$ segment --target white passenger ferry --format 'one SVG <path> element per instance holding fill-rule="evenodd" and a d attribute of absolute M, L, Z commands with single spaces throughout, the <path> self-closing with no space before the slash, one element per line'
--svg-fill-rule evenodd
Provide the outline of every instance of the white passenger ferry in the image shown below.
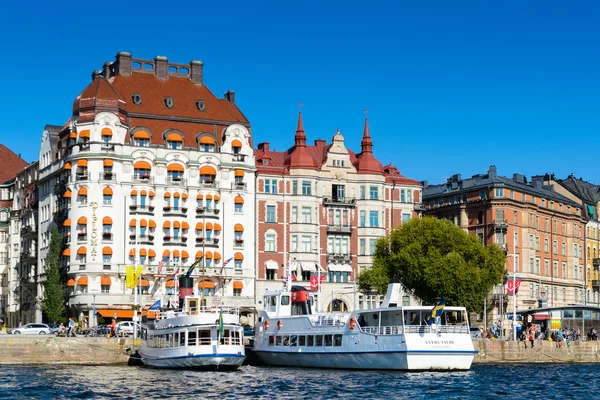
<path fill-rule="evenodd" d="M 399 287 L 390 284 L 385 301 L 379 309 L 359 310 L 349 313 L 312 313 L 311 293 L 301 286 L 293 286 L 290 291 L 280 291 L 266 292 L 264 298 L 265 310 L 259 315 L 258 324 L 255 329 L 254 352 L 259 361 L 268 365 L 321 368 L 403 370 L 468 370 L 476 353 L 471 340 L 466 309 L 462 307 L 445 307 L 440 317 L 436 318 L 437 323 L 428 325 L 426 321 L 432 312 L 432 307 L 414 306 L 396 307 Z"/>
<path fill-rule="evenodd" d="M 198 296 L 185 295 L 188 290 L 180 288 L 180 308 L 176 310 L 167 310 L 159 312 L 154 322 L 142 325 L 141 340 L 139 353 L 143 364 L 147 366 L 162 368 L 192 368 L 218 370 L 228 370 L 240 368 L 245 358 L 245 351 L 243 343 L 243 327 L 240 323 L 239 308 L 222 306 L 210 307 L 202 307 Z"/>

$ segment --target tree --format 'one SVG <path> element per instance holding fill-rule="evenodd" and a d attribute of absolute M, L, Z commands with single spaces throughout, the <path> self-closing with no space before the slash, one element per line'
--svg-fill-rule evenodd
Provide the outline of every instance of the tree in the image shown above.
<path fill-rule="evenodd" d="M 398 229 L 392 231 L 389 236 L 378 240 L 373 258 L 373 267 L 359 275 L 359 285 L 362 291 L 376 290 L 383 294 L 389 282 L 400 282 L 406 290 L 427 303 L 434 304 L 441 299 L 446 299 L 448 305 L 465 306 L 469 312 L 482 310 L 484 298 L 493 286 L 501 282 L 505 271 L 506 255 L 500 247 L 494 244 L 486 247 L 475 237 L 467 233 L 447 220 L 430 217 L 419 219 L 413 219 Z"/>
<path fill-rule="evenodd" d="M 65 307 L 64 303 L 63 286 L 61 282 L 59 266 L 59 259 L 62 243 L 61 238 L 57 229 L 53 228 L 51 232 L 51 236 L 49 252 L 46 258 L 46 280 L 43 284 L 44 288 L 44 297 L 41 304 L 42 310 L 46 318 L 50 322 L 56 322 L 64 320 Z"/>

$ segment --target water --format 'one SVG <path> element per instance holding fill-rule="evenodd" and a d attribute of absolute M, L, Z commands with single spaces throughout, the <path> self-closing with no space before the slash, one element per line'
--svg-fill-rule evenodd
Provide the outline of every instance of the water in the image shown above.
<path fill-rule="evenodd" d="M 243 397 L 265 399 L 335 399 L 350 398 L 373 399 L 391 399 L 442 398 L 446 399 L 483 398 L 546 398 L 595 398 L 600 378 L 596 372 L 597 364 L 529 365 L 474 365 L 469 372 L 423 372 L 419 373 L 352 371 L 260 367 L 243 367 L 238 372 L 208 372 L 177 370 L 158 370 L 135 367 L 93 366 L 36 367 L 32 366 L 0 367 L 0 398 L 21 399 L 101 399 L 106 398 L 129 399 L 235 399 Z"/>

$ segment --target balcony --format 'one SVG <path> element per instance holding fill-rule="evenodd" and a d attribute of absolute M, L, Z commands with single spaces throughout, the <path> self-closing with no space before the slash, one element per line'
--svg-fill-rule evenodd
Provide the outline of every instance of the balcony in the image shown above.
<path fill-rule="evenodd" d="M 167 176 L 166 180 L 166 184 L 170 186 L 178 186 L 182 187 L 187 186 L 187 179 L 179 177 L 177 177 Z"/>
<path fill-rule="evenodd" d="M 233 246 L 237 248 L 243 248 L 244 246 L 244 239 L 240 238 L 236 238 L 238 239 L 234 239 L 234 241 Z"/>
<path fill-rule="evenodd" d="M 82 242 L 87 241 L 87 233 L 85 232 L 78 232 L 77 235 L 77 240 L 78 242 Z"/>
<path fill-rule="evenodd" d="M 86 172 L 77 172 L 76 175 L 76 181 L 85 181 L 89 180 L 89 174 Z"/>
<path fill-rule="evenodd" d="M 422 212 L 426 210 L 425 205 L 424 207 L 423 203 L 415 203 L 414 208 L 414 210 L 418 212 Z"/>
<path fill-rule="evenodd" d="M 506 220 L 500 219 L 498 219 L 493 221 L 494 229 L 497 230 L 506 230 L 508 227 L 508 223 Z"/>
<path fill-rule="evenodd" d="M 336 233 L 351 234 L 352 232 L 352 226 L 348 225 L 327 225 L 327 233 Z"/>
<path fill-rule="evenodd" d="M 594 258 L 592 261 L 592 263 L 595 271 L 600 269 L 600 258 Z"/>
<path fill-rule="evenodd" d="M 592 288 L 596 291 L 600 291 L 600 280 L 592 280 L 591 282 Z"/>
<path fill-rule="evenodd" d="M 112 241 L 113 239 L 113 234 L 110 232 L 103 232 L 102 235 L 102 240 L 105 241 Z"/>
<path fill-rule="evenodd" d="M 90 150 L 90 146 L 89 142 L 85 142 L 87 143 L 78 143 L 79 147 L 79 151 L 88 151 Z"/>
<path fill-rule="evenodd" d="M 352 197 L 324 197 L 323 200 L 323 204 L 326 206 L 342 206 L 355 207 L 356 205 L 356 198 Z"/>
<path fill-rule="evenodd" d="M 21 235 L 24 236 L 28 237 L 33 236 L 37 236 L 36 227 L 34 226 L 26 226 L 21 229 Z"/>
<path fill-rule="evenodd" d="M 185 245 L 189 239 L 185 236 L 174 237 L 172 236 L 165 236 L 163 240 L 164 241 L 163 245 L 166 246 L 172 246 Z"/>
<path fill-rule="evenodd" d="M 187 207 L 176 207 L 167 206 L 163 207 L 163 214 L 166 216 L 184 216 L 187 212 Z"/>
<path fill-rule="evenodd" d="M 99 181 L 115 181 L 117 180 L 117 176 L 116 173 L 110 172 L 100 172 L 98 177 Z"/>
<path fill-rule="evenodd" d="M 106 142 L 102 142 L 101 145 L 101 150 L 104 151 L 114 151 L 115 149 L 115 145 L 111 143 Z"/>
<path fill-rule="evenodd" d="M 219 238 L 204 239 L 202 238 L 196 238 L 196 247 L 201 247 L 205 246 L 210 247 L 218 247 L 220 240 Z"/>
<path fill-rule="evenodd" d="M 155 206 L 151 205 L 145 205 L 143 206 L 134 204 L 129 206 L 130 212 L 130 214 L 142 214 L 153 215 L 154 213 Z"/>
<path fill-rule="evenodd" d="M 217 189 L 218 187 L 218 185 L 216 181 L 214 180 L 203 180 L 201 177 L 198 181 L 198 185 L 202 188 L 210 188 Z"/>
<path fill-rule="evenodd" d="M 142 174 L 140 175 L 134 174 L 132 178 L 133 183 L 148 184 L 154 184 L 155 178 L 150 176 L 149 174 Z"/>
<path fill-rule="evenodd" d="M 232 161 L 237 162 L 245 162 L 246 155 L 242 154 L 233 154 L 232 157 Z"/>
<path fill-rule="evenodd" d="M 153 245 L 154 237 L 154 235 L 139 235 L 137 239 L 138 239 L 138 244 L 140 244 Z"/>
<path fill-rule="evenodd" d="M 349 254 L 329 253 L 327 256 L 327 262 L 330 263 L 351 264 L 352 260 L 352 256 Z"/>

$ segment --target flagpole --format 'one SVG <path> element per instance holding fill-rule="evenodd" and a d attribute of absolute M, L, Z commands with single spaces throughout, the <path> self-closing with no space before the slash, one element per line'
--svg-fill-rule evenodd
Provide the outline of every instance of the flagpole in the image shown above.
<path fill-rule="evenodd" d="M 318 275 L 317 279 L 318 278 L 317 282 L 318 286 L 317 308 L 316 312 L 320 311 L 321 295 L 321 285 L 320 270 L 321 268 L 319 263 L 317 263 Z"/>
<path fill-rule="evenodd" d="M 202 242 L 203 244 L 202 248 L 203 253 L 202 264 L 202 281 L 201 302 L 201 306 L 204 307 L 205 305 L 204 298 L 205 286 L 204 288 L 205 282 L 205 264 L 206 256 L 205 252 L 206 252 L 205 248 L 206 236 L 206 224 L 205 219 L 207 210 L 206 206 L 203 206 L 203 235 L 204 237 Z"/>
<path fill-rule="evenodd" d="M 136 281 L 134 281 L 134 310 L 133 314 L 134 328 L 133 337 L 135 341 L 137 338 L 137 330 L 135 324 L 137 321 L 137 309 L 138 305 L 137 286 Z M 137 272 L 137 266 L 134 260 L 134 274 L 138 273 Z M 141 278 L 141 273 L 140 276 Z"/>

